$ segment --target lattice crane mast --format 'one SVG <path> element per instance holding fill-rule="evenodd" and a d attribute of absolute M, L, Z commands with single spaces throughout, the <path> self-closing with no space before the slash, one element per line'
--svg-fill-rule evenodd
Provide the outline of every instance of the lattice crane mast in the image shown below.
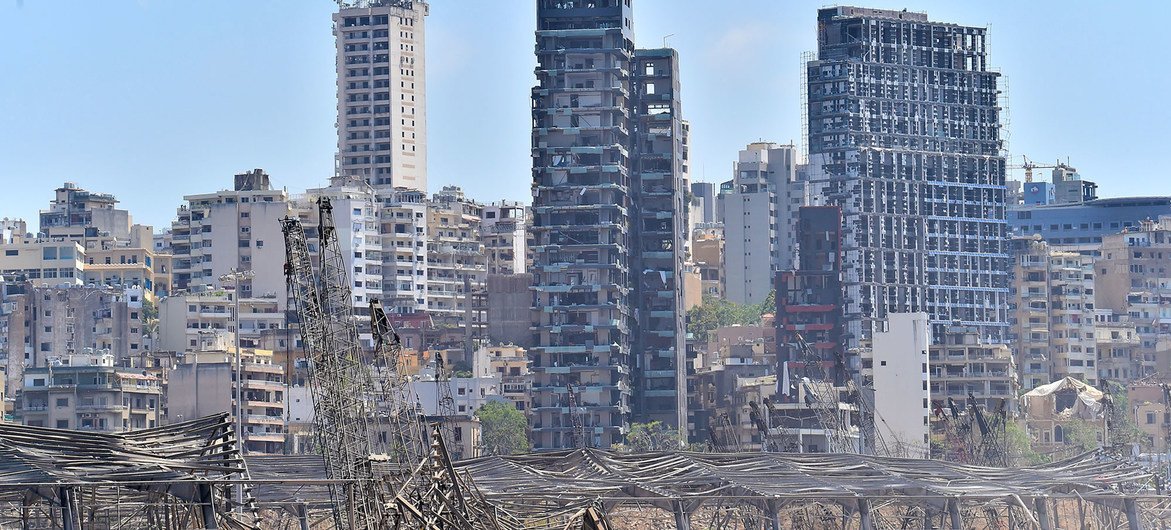
<path fill-rule="evenodd" d="M 798 349 L 801 353 L 805 364 L 805 376 L 800 383 L 803 387 L 805 404 L 814 412 L 825 434 L 828 452 L 834 453 L 847 452 L 854 452 L 846 439 L 844 426 L 839 408 L 838 392 L 832 382 L 825 381 L 825 374 L 820 357 L 816 356 L 800 332 L 792 332 Z"/>
<path fill-rule="evenodd" d="M 403 358 L 400 338 L 394 330 L 380 301 L 372 299 L 369 304 L 371 317 L 372 331 L 376 345 L 374 364 L 380 417 L 385 417 L 390 430 L 386 434 L 387 452 L 399 470 L 409 471 L 426 457 L 429 451 L 427 443 L 427 431 L 418 398 L 406 374 L 406 366 Z"/>
<path fill-rule="evenodd" d="M 330 486 L 334 523 L 339 528 L 375 530 L 382 527 L 383 491 L 373 473 L 371 434 L 377 419 L 371 399 L 373 394 L 368 371 L 362 366 L 357 327 L 352 314 L 352 296 L 345 263 L 338 242 L 329 198 L 318 200 L 320 220 L 320 274 L 315 278 L 304 227 L 298 219 L 290 217 L 281 220 L 286 249 L 285 273 L 300 318 L 299 328 L 309 359 L 309 382 L 314 401 L 315 438 L 323 455 L 328 478 L 345 483 Z"/>
<path fill-rule="evenodd" d="M 580 416 L 579 409 L 575 395 L 573 382 L 571 382 L 566 384 L 569 414 L 571 423 L 572 430 L 571 434 L 572 440 L 571 446 L 575 448 L 582 448 L 590 446 L 586 437 L 584 423 Z"/>

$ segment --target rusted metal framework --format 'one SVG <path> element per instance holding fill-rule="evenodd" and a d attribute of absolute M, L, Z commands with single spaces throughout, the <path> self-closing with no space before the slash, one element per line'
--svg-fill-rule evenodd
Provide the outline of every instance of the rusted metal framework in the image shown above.
<path fill-rule="evenodd" d="M 130 528 L 145 529 L 213 528 L 256 529 L 262 524 L 252 497 L 247 466 L 241 456 L 228 413 L 224 413 L 158 428 L 114 434 L 41 428 L 0 422 L 0 528 L 59 528 L 65 530 Z M 242 505 L 232 496 L 232 486 L 244 483 L 245 496 Z"/>

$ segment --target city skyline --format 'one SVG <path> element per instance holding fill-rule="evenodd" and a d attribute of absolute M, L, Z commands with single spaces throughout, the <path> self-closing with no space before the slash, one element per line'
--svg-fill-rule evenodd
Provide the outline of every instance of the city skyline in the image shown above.
<path fill-rule="evenodd" d="M 6 196 L 0 215 L 22 217 L 34 228 L 37 213 L 59 183 L 72 180 L 84 188 L 115 194 L 140 223 L 165 228 L 183 195 L 229 188 L 231 175 L 259 166 L 269 171 L 276 185 L 297 193 L 328 181 L 336 148 L 333 38 L 328 22 L 334 3 L 232 5 L 233 17 L 220 17 L 205 6 L 145 2 L 101 5 L 72 4 L 74 16 L 63 21 L 43 5 L 19 2 L 0 7 L 0 42 L 15 50 L 52 26 L 68 28 L 68 36 L 39 50 L 0 57 L 0 66 L 20 81 L 0 87 L 0 96 L 10 110 L 0 133 L 0 180 L 45 179 L 47 186 L 22 186 Z M 1009 151 L 1019 165 L 1021 153 L 1043 163 L 1065 156 L 1083 175 L 1100 183 L 1104 197 L 1146 194 L 1144 172 L 1163 140 L 1156 129 L 1132 136 L 1100 132 L 1131 129 L 1129 121 L 1162 113 L 1152 90 L 1127 94 L 1130 107 L 1089 106 L 1137 83 L 1156 84 L 1168 75 L 1160 70 L 1139 68 L 1146 55 L 1121 50 L 1141 51 L 1155 33 L 1140 30 L 1153 16 L 1131 21 L 1122 11 L 1093 6 L 1050 8 L 1056 2 L 989 10 L 978 3 L 931 5 L 924 2 L 882 3 L 878 7 L 927 11 L 932 18 L 976 26 L 991 24 L 992 67 L 1005 73 L 1009 94 Z M 737 151 L 750 141 L 800 142 L 800 53 L 814 49 L 816 4 L 750 2 L 694 18 L 695 9 L 673 9 L 674 3 L 645 0 L 634 7 L 642 43 L 663 41 L 679 50 L 684 91 L 692 124 L 693 181 L 728 180 Z M 430 193 L 447 184 L 462 186 L 469 196 L 485 202 L 499 199 L 528 200 L 529 134 L 527 91 L 533 84 L 531 42 L 536 9 L 522 3 L 509 10 L 435 2 L 428 18 Z M 1075 29 L 1092 20 L 1113 37 L 1102 51 L 1088 48 L 1097 39 L 1033 40 L 1041 32 L 1033 20 Z M 1108 81 L 1069 76 L 1074 66 L 1113 72 Z M 54 106 L 10 104 L 47 95 L 57 100 Z M 491 123 L 499 133 L 486 138 L 467 123 Z M 474 86 L 484 94 L 468 98 L 467 79 L 491 79 Z M 142 180 L 203 183 L 142 187 Z M 196 22 L 179 26 L 159 22 L 177 18 Z M 140 46 L 142 35 L 159 46 Z M 1166 6 L 1148 5 L 1152 16 Z M 1122 22 L 1141 25 L 1117 31 Z"/>

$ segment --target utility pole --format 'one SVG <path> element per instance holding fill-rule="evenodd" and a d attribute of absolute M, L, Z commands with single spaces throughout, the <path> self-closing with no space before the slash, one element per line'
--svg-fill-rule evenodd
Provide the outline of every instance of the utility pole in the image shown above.
<path fill-rule="evenodd" d="M 242 398 L 243 382 L 243 376 L 240 331 L 240 281 L 252 278 L 255 273 L 251 270 L 240 270 L 234 267 L 230 272 L 220 277 L 221 283 L 232 282 L 234 286 L 234 309 L 235 331 L 234 335 L 235 349 L 234 369 L 235 375 L 235 406 L 234 410 L 235 422 L 235 434 L 242 459 L 245 445 L 243 438 L 243 402 Z M 243 506 L 244 500 L 244 495 L 242 483 L 235 486 L 238 505 Z"/>

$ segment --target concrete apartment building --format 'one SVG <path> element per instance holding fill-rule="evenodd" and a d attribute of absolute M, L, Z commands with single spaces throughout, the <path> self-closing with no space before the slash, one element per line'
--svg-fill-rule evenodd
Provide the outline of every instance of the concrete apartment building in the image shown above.
<path fill-rule="evenodd" d="M 230 334 L 217 336 L 188 350 L 169 374 L 167 398 L 168 422 L 178 422 L 193 419 L 220 412 L 235 410 L 235 349 L 230 345 Z M 273 362 L 273 352 L 261 349 L 245 348 L 241 350 L 243 374 L 243 413 L 244 443 L 246 451 L 265 453 L 279 453 L 283 451 L 285 440 L 285 367 Z"/>
<path fill-rule="evenodd" d="M 1148 377 L 1156 373 L 1156 365 L 1154 353 L 1142 351 L 1142 342 L 1136 324 L 1130 315 L 1119 315 L 1107 309 L 1096 309 L 1094 327 L 1098 356 L 1098 371 L 1100 380 L 1131 381 Z"/>
<path fill-rule="evenodd" d="M 107 432 L 117 432 L 156 427 L 161 423 L 163 394 L 160 380 L 152 375 L 145 375 L 139 370 L 115 367 L 115 359 L 111 354 L 91 351 L 64 356 L 52 363 L 42 367 L 29 368 L 23 375 L 24 380 L 17 412 L 19 419 L 24 425 L 55 428 Z"/>
<path fill-rule="evenodd" d="M 931 390 L 936 383 L 933 378 L 937 368 L 929 352 L 931 343 L 929 322 L 926 313 L 904 314 L 891 313 L 875 332 L 869 357 L 869 368 L 863 370 L 863 377 L 869 384 L 864 386 L 873 389 L 874 427 L 885 446 L 874 448 L 876 454 L 914 458 L 930 458 L 930 412 Z"/>
<path fill-rule="evenodd" d="M 383 305 L 388 312 L 396 314 L 409 314 L 427 310 L 427 282 L 428 268 L 426 243 L 429 216 L 426 192 L 404 188 L 397 188 L 382 196 L 383 201 L 380 216 L 383 252 Z"/>
<path fill-rule="evenodd" d="M 115 208 L 118 201 L 113 195 L 87 191 L 70 182 L 66 182 L 63 186 L 55 190 L 55 198 L 51 201 L 49 209 L 40 211 L 40 234 L 49 238 L 67 238 L 73 240 L 102 237 L 126 241 L 130 240 L 132 223 L 129 211 Z"/>
<path fill-rule="evenodd" d="M 444 186 L 441 191 L 433 195 L 428 208 L 427 236 L 426 309 L 431 315 L 452 318 L 466 325 L 473 291 L 483 291 L 487 270 L 480 226 L 483 215 L 483 206 L 465 197 L 461 189 L 455 186 Z M 479 318 L 473 315 L 472 320 Z"/>
<path fill-rule="evenodd" d="M 718 197 L 725 240 L 725 287 L 727 300 L 743 304 L 755 304 L 764 300 L 772 288 L 774 271 L 794 268 L 797 208 L 806 204 L 803 184 L 797 181 L 797 152 L 795 146 L 757 142 L 740 151 L 732 180 L 723 184 Z"/>
<path fill-rule="evenodd" d="M 8 314 L 8 350 L 7 371 L 10 391 L 19 390 L 24 379 L 21 375 L 28 369 L 42 367 L 80 353 L 87 348 L 102 354 L 108 354 L 119 363 L 146 350 L 150 343 L 143 303 L 152 295 L 140 288 L 126 288 L 88 287 L 76 285 L 42 286 L 27 284 L 20 295 L 10 296 L 11 310 Z"/>
<path fill-rule="evenodd" d="M 511 201 L 498 201 L 483 206 L 480 232 L 483 242 L 488 274 L 523 274 L 528 272 L 530 258 L 528 237 L 528 209 L 523 203 Z"/>
<path fill-rule="evenodd" d="M 1018 410 L 1017 397 L 1020 393 L 1015 364 L 1011 350 L 1007 345 L 983 343 L 976 328 L 968 326 L 953 326 L 945 330 L 945 336 L 930 348 L 929 364 L 930 374 L 930 398 L 932 402 L 946 409 L 949 397 L 962 407 L 971 394 L 985 411 L 1000 410 L 1002 402 L 1011 416 Z"/>
<path fill-rule="evenodd" d="M 323 197 L 331 200 L 334 226 L 339 230 L 338 239 L 341 256 L 348 261 L 348 275 L 351 281 L 352 299 L 356 315 L 367 316 L 369 300 L 381 298 L 383 294 L 383 241 L 379 214 L 380 206 L 373 188 L 360 178 L 352 176 L 331 176 L 330 186 L 307 190 L 304 197 L 297 201 L 299 214 L 304 225 L 315 233 L 321 221 L 316 202 Z M 282 238 L 279 247 L 283 253 L 284 245 Z"/>
<path fill-rule="evenodd" d="M 216 290 L 200 288 L 195 291 L 178 293 L 161 301 L 159 308 L 159 350 L 179 352 L 196 350 L 207 336 L 222 333 L 238 333 L 242 347 L 259 347 L 265 332 L 269 330 L 280 330 L 287 327 L 286 314 L 281 308 L 283 302 L 275 297 L 261 298 L 240 298 L 239 330 L 235 316 L 236 290 Z"/>
<path fill-rule="evenodd" d="M 240 282 L 242 297 L 277 296 L 284 308 L 286 289 L 283 268 L 285 257 L 280 221 L 294 210 L 286 191 L 273 189 L 269 176 L 260 169 L 235 175 L 233 189 L 204 194 L 188 195 L 184 197 L 185 204 L 179 208 L 171 227 L 174 291 L 189 290 L 199 285 L 217 289 L 223 287 L 220 277 L 234 270 L 254 270 L 256 275 Z"/>
<path fill-rule="evenodd" d="M 818 48 L 816 58 L 806 63 L 808 171 L 813 194 L 826 204 L 841 206 L 844 215 L 843 268 L 846 311 L 851 347 L 869 338 L 874 322 L 889 313 L 928 312 L 937 339 L 954 320 L 977 327 L 982 337 L 1000 341 L 1007 331 L 1008 270 L 1005 174 L 997 73 L 988 67 L 987 29 L 933 21 L 924 13 L 837 6 L 818 10 Z"/>
<path fill-rule="evenodd" d="M 693 230 L 691 237 L 692 263 L 700 278 L 700 284 L 701 298 L 707 296 L 718 298 L 725 298 L 724 285 L 724 267 L 723 260 L 725 245 L 722 228 L 717 228 L 712 225 L 705 225 Z"/>
<path fill-rule="evenodd" d="M 632 201 L 630 236 L 632 249 L 631 272 L 633 304 L 632 352 L 635 362 L 633 411 L 636 422 L 658 421 L 681 428 L 687 424 L 686 340 L 684 282 L 682 278 L 689 242 L 689 230 L 685 203 L 688 190 L 688 131 L 682 118 L 678 52 L 672 49 L 636 49 L 633 60 L 633 136 L 631 153 Z"/>
<path fill-rule="evenodd" d="M 85 248 L 77 242 L 63 238 L 45 239 L 25 239 L 21 237 L 0 245 L 0 274 L 9 279 L 21 279 L 29 281 L 36 285 L 60 285 L 64 284 L 81 285 L 85 279 Z"/>
<path fill-rule="evenodd" d="M 1015 352 L 1022 387 L 1026 390 L 1069 376 L 1096 386 L 1098 379 L 1098 351 L 1095 330 L 1095 275 L 1093 258 L 1073 252 L 1061 251 L 1035 236 L 1026 238 L 1014 238 L 1010 244 L 1014 261 L 1010 303 L 1010 331 L 1007 337 Z"/>
<path fill-rule="evenodd" d="M 587 4 L 541 0 L 537 7 L 537 86 L 533 88 L 533 291 L 534 347 L 529 350 L 534 372 L 532 437 L 537 450 L 574 446 L 567 387 L 573 384 L 575 404 L 584 408 L 588 426 L 585 445 L 605 448 L 624 440 L 632 410 L 640 420 L 661 419 L 676 427 L 687 416 L 674 408 L 686 405 L 683 387 L 682 260 L 686 248 L 687 128 L 680 115 L 677 53 L 671 50 L 634 50 L 632 8 L 628 0 L 606 0 Z"/>
<path fill-rule="evenodd" d="M 629 109 L 631 67 L 633 63 L 633 11 L 628 2 L 607 0 L 584 6 L 550 0 L 538 1 L 536 43 L 538 85 L 533 88 L 533 233 L 534 245 L 533 312 L 536 346 L 529 350 L 534 374 L 531 434 L 534 450 L 574 447 L 567 384 L 576 384 L 574 400 L 593 421 L 585 445 L 605 448 L 624 440 L 631 410 L 630 271 L 630 146 L 631 125 Z"/>
<path fill-rule="evenodd" d="M 427 145 L 425 52 L 425 18 L 429 11 L 428 2 L 421 0 L 344 0 L 332 18 L 336 43 L 337 115 L 338 149 L 336 165 L 338 174 L 361 177 L 381 193 L 399 187 L 427 191 Z"/>

